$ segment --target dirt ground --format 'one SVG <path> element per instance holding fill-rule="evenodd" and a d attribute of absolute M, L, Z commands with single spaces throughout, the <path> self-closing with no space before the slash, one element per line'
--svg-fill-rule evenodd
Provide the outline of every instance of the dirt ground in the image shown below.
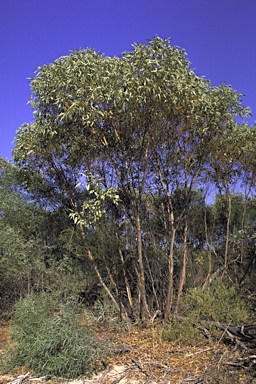
<path fill-rule="evenodd" d="M 114 352 L 113 356 L 104 362 L 104 366 L 101 372 L 93 377 L 67 381 L 58 379 L 46 381 L 50 384 L 61 384 L 65 383 L 74 384 L 132 384 L 136 383 L 175 384 L 188 384 L 211 383 L 217 384 L 238 383 L 248 384 L 256 382 L 251 373 L 243 369 L 239 370 L 236 367 L 229 365 L 230 359 L 235 350 L 229 346 L 207 340 L 194 346 L 186 346 L 176 343 L 164 342 L 159 334 L 159 328 L 155 327 L 142 330 L 132 326 L 129 330 L 103 328 L 99 330 L 98 337 L 102 342 L 107 341 L 111 341 L 114 346 Z M 0 375 L 0 384 L 45 383 L 45 379 L 36 376 L 24 369 L 14 374 Z M 3 352 L 10 338 L 10 324 L 3 324 L 0 327 L 0 354 Z"/>

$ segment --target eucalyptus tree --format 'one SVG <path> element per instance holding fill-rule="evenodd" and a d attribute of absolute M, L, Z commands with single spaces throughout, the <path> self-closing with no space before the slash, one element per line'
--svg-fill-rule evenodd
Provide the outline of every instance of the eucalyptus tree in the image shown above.
<path fill-rule="evenodd" d="M 14 153 L 15 160 L 22 170 L 27 187 L 54 207 L 61 205 L 72 211 L 85 242 L 85 249 L 90 260 L 95 259 L 83 232 L 97 225 L 106 212 L 106 193 L 118 206 L 120 219 L 129 221 L 135 232 L 137 260 L 134 265 L 137 283 L 135 292 L 129 291 L 127 278 L 125 283 L 130 296 L 129 302 L 137 311 L 137 318 L 146 322 L 153 314 L 153 306 L 149 304 L 145 267 L 144 233 L 142 226 L 142 212 L 150 209 L 150 199 L 158 192 L 164 200 L 160 212 L 164 219 L 164 239 L 168 244 L 167 266 L 168 270 L 168 281 L 162 281 L 166 286 L 167 298 L 164 310 L 167 320 L 172 308 L 174 283 L 173 278 L 175 237 L 178 228 L 186 218 L 192 189 L 202 181 L 209 164 L 209 153 L 212 157 L 216 148 L 216 137 L 221 138 L 224 131 L 232 132 L 235 116 L 244 116 L 247 111 L 241 106 L 240 97 L 228 86 L 212 87 L 208 81 L 196 75 L 191 67 L 184 50 L 171 46 L 170 41 L 156 37 L 147 44 L 135 44 L 132 51 L 123 53 L 120 57 L 109 57 L 89 49 L 77 51 L 58 59 L 52 64 L 39 67 L 36 75 L 31 81 L 32 96 L 31 103 L 34 113 L 34 122 L 24 125 L 18 130 Z M 81 174 L 96 181 L 96 193 L 86 194 L 78 185 L 81 180 Z M 183 209 L 177 214 L 171 194 L 178 188 L 183 188 L 185 197 Z M 180 278 L 180 294 L 184 285 L 186 271 L 188 223 L 184 228 L 183 271 Z M 119 302 L 103 281 L 104 274 L 96 274 L 114 302 Z M 93 225 L 85 219 L 89 208 L 89 214 L 97 212 Z M 100 189 L 98 197 L 102 204 L 89 204 L 90 196 L 94 199 Z"/>

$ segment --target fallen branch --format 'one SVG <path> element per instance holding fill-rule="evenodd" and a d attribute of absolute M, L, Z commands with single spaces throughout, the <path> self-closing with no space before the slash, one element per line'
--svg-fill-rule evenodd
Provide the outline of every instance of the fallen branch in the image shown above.
<path fill-rule="evenodd" d="M 229 357 L 229 361 L 224 361 L 223 356 L 221 358 L 222 364 L 228 365 L 239 368 L 242 368 L 246 370 L 255 370 L 256 366 L 256 325 L 252 324 L 239 326 L 231 326 L 227 324 L 219 322 L 204 320 L 192 323 L 193 325 L 202 330 L 208 339 L 212 340 L 210 332 L 211 327 L 215 327 L 223 332 L 220 339 L 219 338 L 219 343 L 224 340 L 224 338 L 229 339 L 233 344 L 234 342 L 236 348 L 240 347 L 240 351 L 236 349 L 236 354 L 232 351 L 232 358 Z M 187 320 L 180 316 L 172 315 L 173 318 L 180 322 Z M 236 356 L 239 354 L 239 357 Z"/>
<path fill-rule="evenodd" d="M 18 378 L 13 381 L 12 381 L 7 384 L 20 384 L 24 382 L 29 378 L 30 374 L 30 372 L 28 372 L 24 375 L 18 376 Z"/>
<path fill-rule="evenodd" d="M 140 371 L 148 377 L 150 376 L 148 372 L 143 368 L 141 364 L 136 361 L 132 358 L 131 357 L 131 361 L 138 367 Z"/>
<path fill-rule="evenodd" d="M 223 323 L 211 321 L 207 321 L 203 320 L 205 321 L 200 321 L 200 324 L 204 325 L 205 327 L 209 326 L 213 326 L 218 329 L 223 330 L 228 337 L 234 342 L 235 342 L 241 346 L 246 349 L 255 349 L 256 347 L 256 325 L 253 324 L 251 325 L 235 326 L 237 327 L 227 325 Z"/>
<path fill-rule="evenodd" d="M 202 383 L 204 382 L 204 378 L 196 376 L 195 377 L 191 377 L 183 379 L 180 383 L 179 381 L 179 384 L 197 384 Z"/>
<path fill-rule="evenodd" d="M 111 384 L 116 384 L 120 382 L 120 381 L 126 377 L 131 370 L 130 366 L 129 368 L 126 369 L 121 376 L 114 380 L 109 383 Z"/>

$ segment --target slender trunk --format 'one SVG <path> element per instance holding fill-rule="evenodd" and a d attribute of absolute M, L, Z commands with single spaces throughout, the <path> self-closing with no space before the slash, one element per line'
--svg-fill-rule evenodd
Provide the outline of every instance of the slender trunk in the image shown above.
<path fill-rule="evenodd" d="M 94 269 L 100 282 L 100 283 L 105 290 L 108 295 L 114 304 L 116 308 L 120 311 L 120 308 L 116 300 L 109 289 L 104 282 L 104 281 L 98 268 L 94 261 L 93 257 L 90 250 L 88 249 L 87 248 L 87 252 L 89 260 L 92 262 L 93 266 Z"/>
<path fill-rule="evenodd" d="M 240 250 L 240 260 L 241 264 L 243 264 L 245 248 L 245 221 L 247 208 L 248 200 L 248 194 L 245 194 L 245 201 L 243 205 L 242 222 L 241 224 L 242 236 Z"/>
<path fill-rule="evenodd" d="M 168 275 L 169 279 L 167 289 L 167 294 L 165 311 L 164 315 L 165 321 L 169 321 L 167 320 L 169 319 L 173 301 L 173 293 L 174 273 L 174 245 L 176 234 L 176 230 L 173 226 L 171 238 L 169 244 L 168 266 Z"/>
<path fill-rule="evenodd" d="M 204 219 L 205 237 L 205 241 L 207 245 L 208 248 L 209 246 L 208 253 L 208 272 L 205 280 L 203 286 L 204 287 L 208 286 L 210 282 L 210 279 L 212 271 L 212 253 L 209 238 L 208 234 L 207 219 L 207 211 L 205 206 L 204 215 Z"/>
<path fill-rule="evenodd" d="M 129 282 L 126 271 L 125 267 L 124 263 L 125 265 L 123 254 L 121 249 L 119 247 L 119 252 L 120 258 L 122 265 L 122 267 L 124 278 L 126 290 L 127 295 L 128 299 L 129 305 L 132 315 L 134 315 L 133 301 L 131 291 Z"/>
<path fill-rule="evenodd" d="M 185 224 L 184 234 L 183 251 L 183 255 L 182 268 L 181 272 L 179 285 L 177 299 L 175 310 L 175 314 L 177 314 L 178 313 L 179 305 L 183 289 L 185 284 L 186 278 L 187 259 L 188 253 L 188 226 L 187 219 L 186 217 Z"/>
<path fill-rule="evenodd" d="M 123 316 L 122 320 L 125 320 L 125 316 L 122 312 L 121 309 L 116 300 L 109 289 L 104 282 L 104 281 L 98 268 L 95 262 L 92 254 L 86 243 L 86 239 L 83 227 L 82 228 L 82 225 L 79 226 L 81 235 L 84 242 L 84 246 L 86 250 L 88 258 L 92 264 L 96 274 L 102 287 L 103 287 L 109 297 L 112 301 L 114 305 L 122 315 Z"/>
<path fill-rule="evenodd" d="M 103 259 L 105 262 L 105 267 L 107 271 L 108 276 L 111 283 L 114 288 L 115 294 L 116 292 L 116 297 L 120 298 L 119 299 L 119 304 L 120 316 L 121 320 L 123 320 L 128 317 L 128 315 L 123 303 L 120 296 L 120 292 L 116 283 L 113 277 L 110 269 L 109 266 L 108 266 L 104 256 L 103 255 Z M 124 313 L 124 317 L 123 315 Z"/>
<path fill-rule="evenodd" d="M 160 182 L 166 194 L 168 201 L 167 207 L 168 217 L 168 223 L 165 224 L 165 228 L 167 235 L 169 245 L 168 264 L 168 280 L 167 293 L 166 304 L 164 314 L 165 321 L 169 320 L 171 310 L 173 301 L 173 297 L 174 275 L 174 247 L 176 235 L 176 230 L 175 226 L 174 213 L 170 194 L 163 180 L 161 172 L 160 173 L 160 169 L 158 173 Z M 162 205 L 163 215 L 164 213 L 164 208 Z M 171 228 L 171 237 L 169 234 Z"/>
<path fill-rule="evenodd" d="M 160 310 L 160 307 L 159 302 L 155 288 L 155 284 L 154 277 L 153 277 L 149 262 L 148 258 L 145 254 L 146 264 L 147 262 L 147 267 L 151 283 L 151 286 L 154 298 L 156 304 L 157 310 Z"/>
<path fill-rule="evenodd" d="M 231 213 L 232 205 L 231 196 L 229 192 L 228 193 L 227 197 L 228 203 L 228 215 L 226 229 L 226 239 L 225 248 L 224 265 L 224 270 L 227 271 L 228 267 L 228 261 L 229 243 L 230 228 L 231 220 Z"/>
<path fill-rule="evenodd" d="M 142 245 L 141 226 L 139 214 L 137 210 L 135 212 L 135 218 L 137 234 L 137 250 L 138 254 L 139 276 L 139 288 L 140 304 L 141 302 L 140 309 L 141 320 L 143 324 L 150 316 L 146 295 L 145 280 L 145 274 L 143 258 Z"/>

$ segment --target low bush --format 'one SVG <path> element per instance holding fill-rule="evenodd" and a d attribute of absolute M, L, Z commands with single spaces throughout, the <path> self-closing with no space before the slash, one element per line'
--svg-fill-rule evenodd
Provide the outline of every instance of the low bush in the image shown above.
<path fill-rule="evenodd" d="M 187 314 L 195 320 L 209 320 L 217 322 L 221 322 L 232 325 L 236 325 L 243 324 L 251 318 L 251 310 L 249 304 L 239 295 L 239 291 L 235 285 L 228 286 L 220 281 L 215 281 L 212 285 L 206 288 L 195 288 L 188 291 L 184 298 L 182 310 L 184 314 Z"/>
<path fill-rule="evenodd" d="M 188 291 L 184 296 L 180 310 L 180 314 L 183 321 L 172 319 L 169 324 L 165 325 L 162 334 L 163 339 L 170 341 L 175 341 L 182 342 L 187 344 L 191 343 L 193 344 L 203 339 L 203 334 L 198 325 L 200 320 L 219 322 L 234 326 L 246 324 L 247 323 L 253 321 L 252 312 L 249 305 L 241 297 L 236 287 L 232 285 L 228 287 L 220 281 L 215 281 L 210 287 L 204 288 L 195 288 Z"/>
<path fill-rule="evenodd" d="M 93 315 L 97 320 L 97 321 L 105 323 L 109 325 L 114 324 L 118 324 L 120 321 L 120 313 L 111 301 L 106 297 L 104 297 L 103 300 L 97 300 L 91 309 L 91 311 Z"/>
<path fill-rule="evenodd" d="M 187 318 L 183 320 L 185 321 L 180 321 L 173 318 L 168 324 L 164 325 L 162 332 L 162 339 L 166 341 L 173 342 L 181 344 L 189 345 L 193 345 L 203 340 L 203 336 L 199 329 L 196 327 L 191 318 Z"/>
<path fill-rule="evenodd" d="M 103 366 L 101 362 L 109 353 L 109 345 L 102 345 L 96 338 L 93 330 L 91 326 L 84 324 L 81 307 L 76 300 L 69 297 L 63 302 L 58 295 L 51 295 L 41 294 L 40 296 L 27 298 L 19 302 L 15 307 L 13 325 L 12 340 L 15 344 L 14 349 L 10 350 L 10 355 L 6 366 L 9 370 L 19 366 L 25 366 L 36 374 L 50 377 L 54 376 L 66 378 L 76 378 L 82 375 L 89 375 L 96 371 Z"/>

